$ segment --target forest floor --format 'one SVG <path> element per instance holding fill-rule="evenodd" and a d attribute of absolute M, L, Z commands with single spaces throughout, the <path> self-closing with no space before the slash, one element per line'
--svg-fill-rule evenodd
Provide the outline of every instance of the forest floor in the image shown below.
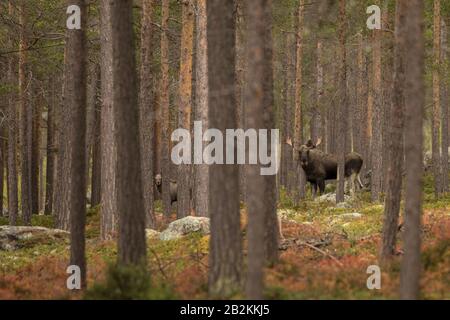
<path fill-rule="evenodd" d="M 285 238 L 280 244 L 280 262 L 274 267 L 267 269 L 265 297 L 269 299 L 394 299 L 398 298 L 402 236 L 399 230 L 398 254 L 390 265 L 382 268 L 381 290 L 369 290 L 365 284 L 369 276 L 366 272 L 368 265 L 378 265 L 377 256 L 380 244 L 383 214 L 383 205 L 369 203 L 370 193 L 361 193 L 344 208 L 338 208 L 330 203 L 322 203 L 311 200 L 304 201 L 299 207 L 293 206 L 289 198 L 282 192 L 278 210 L 283 218 L 283 233 Z M 98 210 L 93 209 L 88 212 L 87 239 L 88 275 L 89 294 L 85 297 L 78 291 L 69 291 L 66 287 L 66 270 L 69 253 L 68 240 L 56 241 L 33 242 L 16 251 L 0 251 L 0 299 L 69 299 L 118 297 L 115 286 L 120 286 L 111 271 L 117 253 L 115 242 L 99 241 L 99 217 Z M 148 238 L 148 266 L 151 279 L 148 286 L 144 286 L 145 294 L 139 293 L 138 298 L 165 299 L 207 299 L 208 249 L 209 236 L 193 234 L 178 240 L 164 241 Z M 424 193 L 424 208 L 422 232 L 422 257 L 423 265 L 421 293 L 423 299 L 450 299 L 450 196 L 437 200 L 432 196 L 431 183 L 427 178 Z M 34 216 L 33 225 L 52 227 L 52 217 Z M 245 210 L 242 210 L 242 225 L 245 226 Z M 163 229 L 164 225 L 159 215 L 159 228 Z M 0 217 L 0 225 L 8 223 Z M 243 298 L 239 292 L 233 298 Z"/>

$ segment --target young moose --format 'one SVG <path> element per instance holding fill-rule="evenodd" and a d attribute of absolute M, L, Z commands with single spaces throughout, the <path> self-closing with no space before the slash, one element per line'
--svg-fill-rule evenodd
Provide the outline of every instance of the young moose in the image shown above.
<path fill-rule="evenodd" d="M 317 149 L 317 147 L 321 142 L 320 138 L 315 145 L 310 139 L 307 144 L 301 146 L 298 151 L 298 158 L 303 169 L 306 175 L 307 181 L 312 184 L 313 190 L 313 196 L 315 196 L 318 188 L 320 194 L 323 194 L 325 190 L 325 180 L 337 180 L 337 158 L 333 155 L 325 153 Z M 345 156 L 345 178 L 350 178 L 352 195 L 355 192 L 356 182 L 361 189 L 363 186 L 359 176 L 363 162 L 361 155 L 355 152 L 351 152 Z M 288 138 L 287 142 L 292 148 L 292 142 Z"/>

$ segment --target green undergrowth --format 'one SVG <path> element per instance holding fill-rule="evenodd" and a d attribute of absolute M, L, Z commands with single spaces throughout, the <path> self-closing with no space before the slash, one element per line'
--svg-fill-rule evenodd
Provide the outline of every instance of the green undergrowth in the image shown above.
<path fill-rule="evenodd" d="M 175 299 L 177 298 L 175 294 L 168 284 L 164 285 L 158 285 L 153 282 L 146 268 L 127 266 L 118 266 L 110 264 L 107 270 L 105 280 L 95 284 L 88 289 L 84 298 L 91 300 L 142 300 L 155 299 L 162 300 Z"/>

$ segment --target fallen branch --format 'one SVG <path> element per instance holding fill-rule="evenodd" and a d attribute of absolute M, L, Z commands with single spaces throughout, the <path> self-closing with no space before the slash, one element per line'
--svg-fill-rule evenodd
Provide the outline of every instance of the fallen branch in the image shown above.
<path fill-rule="evenodd" d="M 326 252 L 306 242 L 304 242 L 296 241 L 295 243 L 300 246 L 302 245 L 314 250 L 324 255 L 329 257 L 330 258 L 340 266 L 342 267 L 343 265 L 337 258 Z"/>

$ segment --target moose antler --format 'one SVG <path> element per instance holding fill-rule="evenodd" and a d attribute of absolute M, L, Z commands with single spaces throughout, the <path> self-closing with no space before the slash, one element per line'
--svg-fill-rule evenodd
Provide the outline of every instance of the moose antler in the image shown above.
<path fill-rule="evenodd" d="M 322 139 L 323 138 L 319 137 L 315 145 L 316 147 L 320 145 L 322 141 Z"/>
<path fill-rule="evenodd" d="M 293 146 L 292 141 L 290 137 L 287 137 L 286 141 L 286 145 L 287 144 L 292 147 Z"/>

